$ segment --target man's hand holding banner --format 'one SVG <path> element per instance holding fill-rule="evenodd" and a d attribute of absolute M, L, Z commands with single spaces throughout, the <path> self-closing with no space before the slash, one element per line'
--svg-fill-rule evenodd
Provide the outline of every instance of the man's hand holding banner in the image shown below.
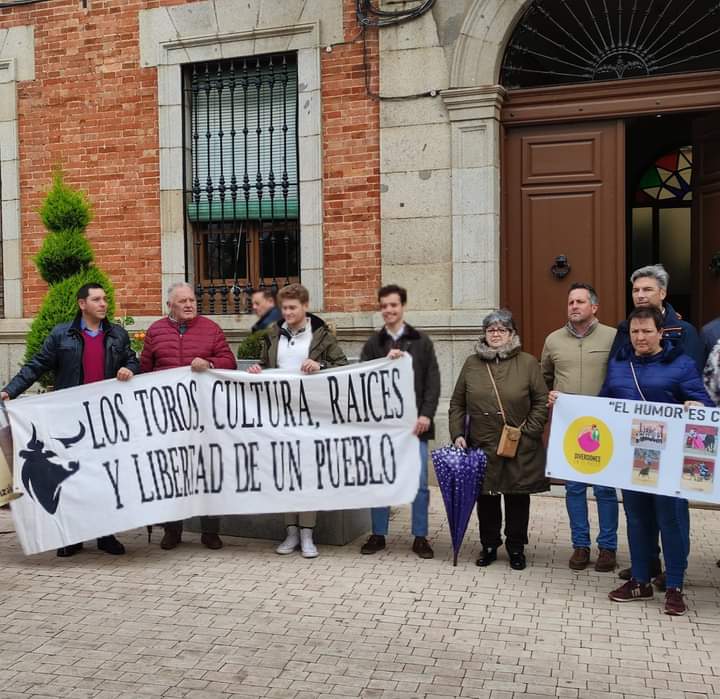
<path fill-rule="evenodd" d="M 392 360 L 383 359 L 310 375 L 267 371 L 257 375 L 233 371 L 192 372 L 189 367 L 138 376 L 127 382 L 105 381 L 6 403 L 11 418 L 15 455 L 14 486 L 27 495 L 12 504 L 18 534 L 25 553 L 35 553 L 137 527 L 199 515 L 212 515 L 348 509 L 404 504 L 413 501 L 419 485 L 418 440 L 412 433 L 417 418 L 410 356 Z"/>
<path fill-rule="evenodd" d="M 720 488 L 716 482 L 720 409 L 700 406 L 686 409 L 681 405 L 561 394 L 554 405 L 547 463 L 547 475 L 554 478 L 622 488 L 707 502 L 720 503 Z"/>

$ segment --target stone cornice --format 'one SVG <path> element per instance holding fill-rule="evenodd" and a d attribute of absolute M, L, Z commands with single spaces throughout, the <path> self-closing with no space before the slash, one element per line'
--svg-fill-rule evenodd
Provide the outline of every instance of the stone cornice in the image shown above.
<path fill-rule="evenodd" d="M 453 88 L 443 91 L 441 95 L 448 112 L 450 121 L 461 121 L 493 118 L 499 121 L 502 107 L 507 93 L 501 85 L 484 85 L 486 86 Z"/>
<path fill-rule="evenodd" d="M 435 340 L 470 340 L 476 338 L 481 321 L 487 311 L 408 311 L 407 318 L 408 322 L 431 335 Z M 338 336 L 342 340 L 350 342 L 363 342 L 381 327 L 382 321 L 379 314 L 365 313 L 323 313 L 322 318 L 336 327 Z M 229 316 L 208 316 L 220 325 L 229 338 L 234 341 L 248 334 L 256 319 L 253 315 Z M 24 344 L 32 319 L 0 319 L 0 344 Z M 131 333 L 147 329 L 158 317 L 135 317 L 135 323 L 126 329 Z"/>

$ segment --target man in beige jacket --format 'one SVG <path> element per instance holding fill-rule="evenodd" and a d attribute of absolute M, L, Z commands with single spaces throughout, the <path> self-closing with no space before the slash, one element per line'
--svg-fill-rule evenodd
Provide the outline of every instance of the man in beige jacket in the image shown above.
<path fill-rule="evenodd" d="M 570 287 L 568 298 L 568 321 L 566 325 L 550 334 L 546 339 L 542 352 L 541 363 L 544 380 L 551 392 L 550 401 L 552 404 L 559 393 L 568 393 L 581 395 L 596 396 L 604 381 L 610 350 L 617 331 L 613 328 L 600 324 L 596 316 L 598 308 L 598 298 L 594 289 L 588 284 L 576 283 Z M 590 562 L 590 548 L 591 544 L 586 495 L 587 483 L 566 482 L 566 502 L 574 551 L 568 566 L 574 570 L 584 570 Z M 618 503 L 615 488 L 594 485 L 593 490 L 597 502 L 600 532 L 597 539 L 599 553 L 594 570 L 601 572 L 612 572 L 616 566 Z"/>

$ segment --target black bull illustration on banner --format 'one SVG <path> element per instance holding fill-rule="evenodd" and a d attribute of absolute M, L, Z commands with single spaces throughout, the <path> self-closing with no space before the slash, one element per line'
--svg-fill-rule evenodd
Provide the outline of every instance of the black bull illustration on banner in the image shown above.
<path fill-rule="evenodd" d="M 21 472 L 23 484 L 27 493 L 35 500 L 50 514 L 55 514 L 58 506 L 61 492 L 61 484 L 69 477 L 79 470 L 80 466 L 78 461 L 67 462 L 67 466 L 51 461 L 58 456 L 55 452 L 46 449 L 43 441 L 37 439 L 36 427 L 33 423 L 33 430 L 31 440 L 26 444 L 27 448 L 20 451 L 18 456 L 24 459 Z M 74 437 L 66 438 L 55 438 L 67 448 L 80 441 L 85 436 L 85 426 L 80 422 L 80 433 Z"/>

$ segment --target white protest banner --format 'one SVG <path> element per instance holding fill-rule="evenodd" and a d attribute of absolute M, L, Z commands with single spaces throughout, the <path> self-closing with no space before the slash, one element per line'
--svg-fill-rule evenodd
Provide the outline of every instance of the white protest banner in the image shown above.
<path fill-rule="evenodd" d="M 11 427 L 10 429 L 9 419 L 4 402 L 0 407 L 0 505 L 4 505 L 21 496 L 21 492 L 16 492 L 13 487 L 13 475 L 11 465 L 13 461 Z"/>
<path fill-rule="evenodd" d="M 720 504 L 720 490 L 715 481 L 720 408 L 696 407 L 685 410 L 682 405 L 561 394 L 553 409 L 546 475 L 557 478 Z"/>
<path fill-rule="evenodd" d="M 349 509 L 402 504 L 413 501 L 419 486 L 419 444 L 412 432 L 417 417 L 410 355 L 394 360 L 383 359 L 310 375 L 267 371 L 257 375 L 234 371 L 193 372 L 187 367 L 137 376 L 126 382 L 111 380 L 7 402 L 15 447 L 15 483 L 26 495 L 11 504 L 19 538 L 25 553 L 35 553 L 149 524 L 183 519 L 189 516 Z"/>

